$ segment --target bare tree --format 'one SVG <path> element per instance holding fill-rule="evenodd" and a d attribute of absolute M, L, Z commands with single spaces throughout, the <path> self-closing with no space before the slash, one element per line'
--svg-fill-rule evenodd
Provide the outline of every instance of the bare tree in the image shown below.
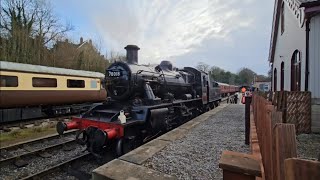
<path fill-rule="evenodd" d="M 31 44 L 31 40 L 30 38 L 32 33 L 32 29 L 35 19 L 36 7 L 33 2 L 28 3 L 26 0 L 17 0 L 15 1 L 5 0 L 1 7 L 1 17 L 0 22 L 1 34 L 3 37 L 7 53 L 6 54 L 8 59 L 19 62 L 20 61 L 25 62 L 29 55 L 30 55 L 30 51 L 28 51 L 28 48 Z"/>
<path fill-rule="evenodd" d="M 53 40 L 68 31 L 72 30 L 72 26 L 68 24 L 64 26 L 60 23 L 58 18 L 54 16 L 51 6 L 48 1 L 44 0 L 2 0 L 4 1 L 1 7 L 1 17 L 0 21 L 1 35 L 2 42 L 5 48 L 6 56 L 1 58 L 11 61 L 38 64 L 42 64 L 42 59 L 48 59 L 43 57 L 48 53 L 47 45 Z"/>
<path fill-rule="evenodd" d="M 43 44 L 45 45 L 49 43 L 57 37 L 63 35 L 65 33 L 74 29 L 70 22 L 65 25 L 61 24 L 60 21 L 53 13 L 51 4 L 47 1 L 36 1 L 36 7 L 37 7 L 35 23 L 35 35 L 39 37 L 43 38 Z"/>
<path fill-rule="evenodd" d="M 207 72 L 209 71 L 210 67 L 209 65 L 203 62 L 199 62 L 196 67 L 197 69 L 202 71 Z"/>
<path fill-rule="evenodd" d="M 126 62 L 126 57 L 125 55 L 120 53 L 113 50 L 109 50 L 111 51 L 106 51 L 106 56 L 107 60 L 111 63 L 118 61 Z"/>

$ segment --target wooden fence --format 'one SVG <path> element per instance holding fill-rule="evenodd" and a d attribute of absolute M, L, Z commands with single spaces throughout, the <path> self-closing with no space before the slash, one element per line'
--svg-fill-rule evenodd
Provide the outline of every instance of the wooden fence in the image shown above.
<path fill-rule="evenodd" d="M 276 108 L 277 110 L 282 112 L 282 118 L 284 123 L 290 123 L 295 125 L 296 131 L 297 134 L 304 133 L 310 133 L 311 131 L 311 92 L 289 91 L 276 91 L 272 99 L 272 103 Z"/>
<path fill-rule="evenodd" d="M 271 102 L 260 96 L 254 93 L 252 101 L 253 113 L 254 122 L 256 126 L 256 130 L 258 138 L 264 171 L 265 179 L 268 180 L 283 180 L 292 179 L 293 176 L 296 179 L 304 179 L 308 180 L 315 179 L 320 179 L 320 173 L 319 169 L 320 165 L 320 162 L 312 161 L 308 161 L 300 159 L 296 159 L 297 155 L 296 142 L 296 128 L 294 124 L 284 123 L 282 117 L 283 117 L 282 112 L 277 110 L 279 108 L 274 106 Z M 307 164 L 308 168 L 301 167 Z M 287 159 L 289 158 L 295 158 L 293 159 Z"/>

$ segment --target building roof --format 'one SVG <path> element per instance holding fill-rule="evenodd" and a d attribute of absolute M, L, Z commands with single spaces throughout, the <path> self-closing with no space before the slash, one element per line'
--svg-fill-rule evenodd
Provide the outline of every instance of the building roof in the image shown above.
<path fill-rule="evenodd" d="M 320 0 L 295 0 L 299 3 L 300 7 L 310 7 L 320 5 Z"/>
<path fill-rule="evenodd" d="M 281 4 L 282 1 L 280 0 L 275 0 L 274 9 L 273 18 L 272 27 L 271 36 L 269 52 L 269 56 L 268 60 L 269 62 L 273 62 L 274 57 L 275 47 L 278 31 L 279 24 L 279 20 L 280 10 L 282 8 L 277 8 L 282 5 Z"/>
<path fill-rule="evenodd" d="M 220 85 L 228 85 L 230 84 L 218 82 L 216 82 Z"/>
<path fill-rule="evenodd" d="M 71 76 L 88 77 L 103 78 L 105 77 L 104 74 L 97 72 L 85 71 L 81 70 L 77 70 L 61 68 L 51 67 L 36 65 L 27 64 L 11 62 L 4 61 L 0 61 L 0 69 L 3 70 L 17 71 L 26 72 L 40 73 L 49 74 L 66 75 Z"/>

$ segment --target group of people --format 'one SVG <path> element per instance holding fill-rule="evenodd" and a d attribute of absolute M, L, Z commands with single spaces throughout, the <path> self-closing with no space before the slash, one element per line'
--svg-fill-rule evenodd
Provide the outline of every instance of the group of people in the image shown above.
<path fill-rule="evenodd" d="M 238 102 L 238 93 L 236 93 L 232 96 L 229 95 L 231 94 L 228 94 L 227 103 L 233 104 L 237 104 Z"/>

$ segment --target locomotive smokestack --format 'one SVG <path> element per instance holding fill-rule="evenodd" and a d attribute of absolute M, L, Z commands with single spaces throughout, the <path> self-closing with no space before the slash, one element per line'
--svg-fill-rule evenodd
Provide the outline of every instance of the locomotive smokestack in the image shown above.
<path fill-rule="evenodd" d="M 126 58 L 128 63 L 133 64 L 138 64 L 138 50 L 140 50 L 140 48 L 138 46 L 134 45 L 127 45 L 125 48 L 127 52 Z"/>

